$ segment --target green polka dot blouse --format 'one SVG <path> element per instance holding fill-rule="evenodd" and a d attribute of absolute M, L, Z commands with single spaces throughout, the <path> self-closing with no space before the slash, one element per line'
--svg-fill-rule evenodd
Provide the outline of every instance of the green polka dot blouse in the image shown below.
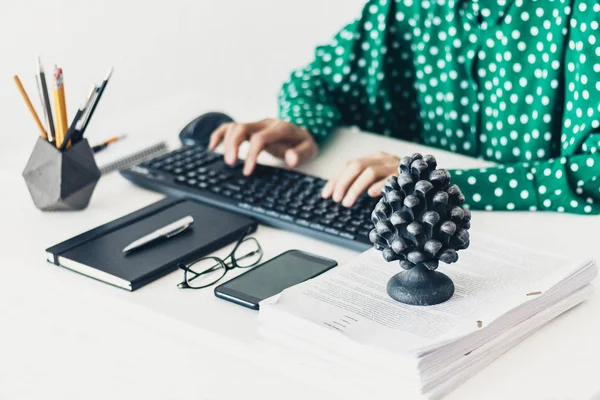
<path fill-rule="evenodd" d="M 315 59 L 306 67 L 295 71 L 279 93 L 280 118 L 307 128 L 321 143 L 335 127 L 355 125 L 362 129 L 412 141 L 496 162 L 497 166 L 479 169 L 451 170 L 453 181 L 461 187 L 469 207 L 484 210 L 543 210 L 584 214 L 600 214 L 600 1 L 595 0 L 372 0 L 365 7 L 361 17 L 341 30 L 329 44 L 317 48 Z"/>

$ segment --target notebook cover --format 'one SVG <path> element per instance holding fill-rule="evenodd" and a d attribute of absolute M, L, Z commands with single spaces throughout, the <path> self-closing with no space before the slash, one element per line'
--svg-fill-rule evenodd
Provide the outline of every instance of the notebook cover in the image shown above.
<path fill-rule="evenodd" d="M 58 256 L 94 268 L 130 282 L 133 290 L 153 281 L 176 269 L 179 262 L 185 263 L 212 252 L 239 239 L 248 228 L 252 232 L 256 230 L 257 223 L 244 216 L 238 215 L 189 200 L 167 198 L 145 208 L 77 236 L 46 250 L 52 257 L 48 260 L 58 265 Z M 128 244 L 153 231 L 188 215 L 194 217 L 194 223 L 191 228 L 167 240 L 161 241 L 125 255 L 121 250 Z"/>

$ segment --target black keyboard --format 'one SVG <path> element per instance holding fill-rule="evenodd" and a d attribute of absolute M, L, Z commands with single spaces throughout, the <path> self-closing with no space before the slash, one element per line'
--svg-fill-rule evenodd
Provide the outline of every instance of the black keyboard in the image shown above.
<path fill-rule="evenodd" d="M 222 155 L 208 151 L 202 147 L 186 146 L 121 172 L 123 176 L 137 185 L 172 196 L 189 198 L 238 213 L 247 215 L 264 224 L 295 232 L 352 249 L 361 251 L 371 247 L 367 234 L 374 227 L 369 217 L 378 200 L 365 195 L 361 196 L 353 207 L 347 208 L 328 199 L 321 199 L 320 193 L 325 181 L 319 178 L 280 168 L 258 165 L 254 173 L 248 177 L 242 175 L 243 162 L 239 162 L 233 167 L 224 163 Z"/>

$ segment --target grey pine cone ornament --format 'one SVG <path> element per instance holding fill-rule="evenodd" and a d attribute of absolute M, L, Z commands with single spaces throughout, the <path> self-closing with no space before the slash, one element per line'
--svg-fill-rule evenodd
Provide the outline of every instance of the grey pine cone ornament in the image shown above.
<path fill-rule="evenodd" d="M 447 170 L 436 169 L 437 163 L 433 155 L 414 154 L 403 158 L 398 168 L 399 176 L 389 178 L 382 191 L 382 197 L 371 214 L 374 228 L 368 237 L 376 249 L 381 251 L 384 259 L 389 262 L 398 261 L 400 266 L 406 271 L 393 276 L 388 283 L 387 292 L 394 299 L 400 302 L 413 305 L 431 305 L 443 302 L 451 298 L 454 292 L 454 285 L 449 277 L 436 270 L 440 261 L 450 264 L 458 260 L 457 251 L 468 248 L 470 241 L 469 232 L 471 216 L 469 209 L 463 208 L 464 198 L 458 186 L 450 183 L 451 177 Z"/>

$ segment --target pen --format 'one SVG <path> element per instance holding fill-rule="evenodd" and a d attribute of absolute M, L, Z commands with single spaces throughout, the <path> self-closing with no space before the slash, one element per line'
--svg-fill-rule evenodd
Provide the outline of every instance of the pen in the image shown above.
<path fill-rule="evenodd" d="M 100 144 L 96 145 L 91 148 L 94 153 L 98 153 L 108 147 L 109 145 L 118 141 L 126 138 L 126 135 L 121 135 L 123 136 L 113 137 L 108 139 Z"/>
<path fill-rule="evenodd" d="M 84 103 L 78 110 L 74 118 L 60 147 L 61 151 L 71 146 L 71 143 L 76 143 L 80 139 L 78 136 L 79 132 L 77 127 L 80 127 L 80 121 L 89 107 L 93 94 L 96 88 L 93 86 Z"/>
<path fill-rule="evenodd" d="M 123 249 L 121 252 L 126 253 L 163 239 L 168 239 L 188 229 L 193 224 L 194 220 L 192 216 L 187 216 L 156 230 L 145 236 L 132 242 Z"/>
<path fill-rule="evenodd" d="M 76 132 L 76 131 L 75 127 L 77 122 L 83 113 L 86 105 L 82 105 L 78 110 L 75 116 L 74 117 L 73 121 L 66 134 L 59 148 L 61 151 L 71 146 L 71 140 Z"/>
<path fill-rule="evenodd" d="M 84 107 L 84 109 L 80 117 L 76 121 L 75 118 L 72 122 L 72 127 L 75 123 L 74 127 L 75 131 L 73 135 L 72 142 L 75 143 L 79 142 L 82 138 L 82 134 L 81 130 L 84 121 L 90 110 L 91 105 L 97 92 L 97 88 L 96 85 L 92 85 L 91 89 L 87 96 Z"/>
<path fill-rule="evenodd" d="M 39 78 L 43 99 L 43 105 L 47 119 L 49 131 L 48 132 L 49 137 L 55 141 L 56 141 L 56 136 L 51 107 L 45 74 L 41 61 L 39 57 L 37 57 L 38 65 L 38 70 Z"/>
<path fill-rule="evenodd" d="M 29 110 L 33 117 L 41 132 L 41 137 L 45 140 L 49 139 L 48 138 L 47 134 L 39 118 L 37 113 L 34 108 L 18 76 L 14 75 L 14 80 L 21 94 L 24 99 Z"/>
<path fill-rule="evenodd" d="M 91 108 L 84 121 L 81 129 L 80 129 L 82 137 L 84 133 L 95 110 L 106 87 L 111 76 L 113 72 L 113 68 L 110 68 L 109 72 L 98 89 L 96 90 L 96 94 L 92 103 Z"/>
<path fill-rule="evenodd" d="M 56 136 L 56 146 L 60 148 L 62 146 L 68 127 L 65 96 L 63 81 L 63 73 L 62 69 L 55 66 L 54 79 L 55 77 L 54 98 L 55 110 L 57 123 Z"/>
<path fill-rule="evenodd" d="M 53 139 L 53 138 L 49 136 L 48 127 L 48 118 L 44 104 L 44 102 L 42 92 L 38 75 L 35 75 L 36 85 L 38 92 L 40 102 L 44 115 L 45 120 L 45 124 L 43 126 L 47 136 L 47 140 L 52 143 Z"/>

